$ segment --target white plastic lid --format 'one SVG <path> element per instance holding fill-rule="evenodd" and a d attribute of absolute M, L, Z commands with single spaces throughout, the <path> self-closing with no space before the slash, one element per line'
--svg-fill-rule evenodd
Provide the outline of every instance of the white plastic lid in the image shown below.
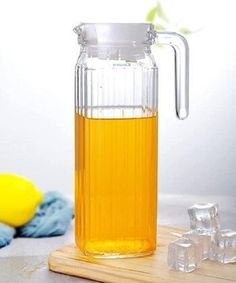
<path fill-rule="evenodd" d="M 86 45 L 126 45 L 137 46 L 143 44 L 149 45 L 153 43 L 155 39 L 156 33 L 152 24 L 144 23 L 82 23 L 73 30 L 78 34 L 78 40 L 79 44 Z"/>

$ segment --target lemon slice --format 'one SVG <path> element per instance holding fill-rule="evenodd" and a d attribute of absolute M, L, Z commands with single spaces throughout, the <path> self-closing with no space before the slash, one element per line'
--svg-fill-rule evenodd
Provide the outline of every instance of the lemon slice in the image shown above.
<path fill-rule="evenodd" d="M 32 219 L 35 213 L 38 206 L 43 200 L 43 193 L 39 191 L 37 187 L 30 181 L 23 177 L 12 174 L 0 174 L 0 222 L 8 224 L 15 227 L 21 226 L 25 224 Z"/>

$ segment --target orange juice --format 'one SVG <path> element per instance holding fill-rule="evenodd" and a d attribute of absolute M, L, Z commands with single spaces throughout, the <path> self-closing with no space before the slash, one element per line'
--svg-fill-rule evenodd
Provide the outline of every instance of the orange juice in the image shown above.
<path fill-rule="evenodd" d="M 141 118 L 109 119 L 102 119 L 86 118 L 76 113 L 75 121 L 76 157 L 76 164 L 75 181 L 76 185 L 75 200 L 76 221 L 75 234 L 76 242 L 81 251 L 88 255 L 110 257 L 137 256 L 152 253 L 156 247 L 157 188 L 157 116 Z"/>

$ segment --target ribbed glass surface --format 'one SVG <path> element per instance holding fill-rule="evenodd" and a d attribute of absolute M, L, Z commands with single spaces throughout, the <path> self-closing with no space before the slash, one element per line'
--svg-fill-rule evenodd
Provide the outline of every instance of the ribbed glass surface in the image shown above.
<path fill-rule="evenodd" d="M 157 176 L 157 69 L 149 56 L 145 55 L 142 59 L 132 60 L 107 60 L 90 57 L 86 53 L 81 55 L 76 68 L 76 112 L 75 116 L 76 166 L 75 176 L 76 180 L 76 240 L 77 244 L 83 252 L 94 256 L 115 257 L 141 255 L 151 253 L 156 249 Z"/>
<path fill-rule="evenodd" d="M 82 56 L 81 61 L 86 60 L 84 64 L 78 64 L 76 70 L 76 87 L 77 91 L 76 100 L 76 112 L 87 117 L 94 118 L 120 118 L 143 117 L 148 117 L 156 115 L 157 107 L 157 68 L 151 65 L 152 63 L 149 57 L 133 62 L 129 62 L 126 60 L 100 60 L 96 58 L 87 58 L 87 60 Z"/>

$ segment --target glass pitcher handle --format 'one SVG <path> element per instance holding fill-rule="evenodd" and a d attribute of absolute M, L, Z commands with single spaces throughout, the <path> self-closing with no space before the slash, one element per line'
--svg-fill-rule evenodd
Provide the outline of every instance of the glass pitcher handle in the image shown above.
<path fill-rule="evenodd" d="M 188 117 L 189 111 L 189 49 L 187 41 L 183 36 L 177 33 L 173 32 L 161 32 L 157 31 L 157 44 L 165 44 L 169 45 L 174 48 L 175 66 L 175 99 L 176 111 L 177 117 L 182 120 Z"/>

